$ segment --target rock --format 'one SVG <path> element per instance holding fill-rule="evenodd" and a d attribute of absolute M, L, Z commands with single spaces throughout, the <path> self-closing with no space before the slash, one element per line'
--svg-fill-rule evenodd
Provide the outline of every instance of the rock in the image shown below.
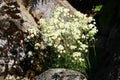
<path fill-rule="evenodd" d="M 56 5 L 56 1 L 54 0 L 44 0 L 42 3 L 42 0 L 38 1 L 40 2 L 34 2 L 36 1 L 32 0 L 32 4 L 33 3 L 30 9 L 30 13 L 34 16 L 32 17 L 35 17 L 35 19 L 39 20 L 41 17 L 45 19 L 48 19 L 54 10 L 54 9 Z"/>
<path fill-rule="evenodd" d="M 31 15 L 26 9 L 22 3 L 22 0 L 15 0 L 8 2 L 10 1 L 5 1 L 3 0 L 0 5 L 1 5 L 0 10 L 2 18 L 0 18 L 0 19 L 4 19 L 3 18 L 8 20 L 8 19 L 12 21 L 16 24 L 18 28 L 24 31 L 28 29 L 28 28 L 32 28 L 34 25 L 34 29 L 37 25 L 34 19 Z"/>
<path fill-rule="evenodd" d="M 19 62 L 20 64 L 20 61 L 24 59 L 26 55 L 25 52 L 25 46 L 23 40 L 24 42 L 24 38 L 26 34 L 25 31 L 29 28 L 33 28 L 37 30 L 37 25 L 34 19 L 29 12 L 30 11 L 27 11 L 21 2 L 21 0 L 0 0 L 0 64 L 1 62 L 0 67 L 0 74 L 6 72 L 6 74 L 9 70 L 10 71 L 13 66 L 19 66 L 20 68 Z"/>
<path fill-rule="evenodd" d="M 30 12 L 37 21 L 41 18 L 41 17 L 45 19 L 49 19 L 49 18 L 53 12 L 55 7 L 57 6 L 55 5 L 59 6 L 57 5 L 62 6 L 66 8 L 70 9 L 70 12 L 73 13 L 74 11 L 78 11 L 74 8 L 73 8 L 67 0 L 44 0 L 42 3 L 42 0 L 38 1 L 36 0 L 32 0 L 32 4 L 30 8 Z"/>
<path fill-rule="evenodd" d="M 65 69 L 59 68 L 55 68 L 57 69 L 50 69 L 44 72 L 38 76 L 37 76 L 31 80 L 87 80 L 85 76 L 81 73 L 76 71 Z"/>
<path fill-rule="evenodd" d="M 4 80 L 4 76 L 0 76 L 0 80 Z"/>
<path fill-rule="evenodd" d="M 18 14 L 20 16 L 20 18 L 22 18 L 23 19 L 23 23 L 22 26 L 21 26 L 22 28 L 19 28 L 24 31 L 27 30 L 28 28 L 33 28 L 37 30 L 37 24 L 32 16 L 23 4 L 22 0 L 17 0 L 17 2 L 19 6 L 20 13 Z M 23 27 L 22 27 L 23 26 Z"/>
<path fill-rule="evenodd" d="M 7 43 L 7 40 L 0 39 L 0 48 L 4 48 Z"/>

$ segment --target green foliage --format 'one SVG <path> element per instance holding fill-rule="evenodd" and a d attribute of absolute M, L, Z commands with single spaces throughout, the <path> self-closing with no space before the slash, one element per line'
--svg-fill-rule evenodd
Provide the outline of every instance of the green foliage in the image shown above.
<path fill-rule="evenodd" d="M 49 55 L 48 57 L 43 60 L 43 66 L 49 68 L 59 68 L 57 67 L 63 68 L 67 68 L 79 71 L 85 74 L 86 74 L 86 69 L 90 69 L 89 54 L 89 43 L 94 40 L 94 36 L 97 31 L 94 20 L 92 17 L 86 17 L 86 15 L 79 12 L 75 12 L 72 14 L 71 15 L 69 9 L 67 9 L 63 7 L 57 6 L 54 12 L 51 17 L 47 20 L 43 19 L 40 19 L 38 29 L 39 27 L 39 31 L 37 32 L 31 29 L 29 31 L 30 35 L 25 39 L 29 41 L 30 41 L 31 39 L 34 44 L 35 48 L 35 53 L 36 51 L 38 55 L 41 55 L 41 50 L 39 49 L 44 49 L 48 50 L 46 51 Z M 41 41 L 35 40 L 39 38 L 35 37 L 40 35 L 42 38 L 42 40 Z M 41 56 L 45 57 L 44 52 L 42 52 L 44 54 Z M 39 59 L 44 59 L 41 57 L 39 57 Z M 93 23 L 93 24 L 91 23 L 92 21 Z"/>
<path fill-rule="evenodd" d="M 103 6 L 104 5 L 96 5 L 94 9 L 93 7 L 93 11 L 95 12 L 99 12 Z"/>

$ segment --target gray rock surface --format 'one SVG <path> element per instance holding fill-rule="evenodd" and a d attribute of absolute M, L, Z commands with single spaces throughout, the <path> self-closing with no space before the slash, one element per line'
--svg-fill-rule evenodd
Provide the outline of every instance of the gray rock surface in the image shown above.
<path fill-rule="evenodd" d="M 45 19 L 49 19 L 49 18 L 54 10 L 54 9 L 57 4 L 56 0 L 43 0 L 43 3 L 42 0 L 39 1 L 39 2 L 36 0 L 31 0 L 33 4 L 32 4 L 30 8 L 30 12 L 35 18 L 39 19 L 41 17 Z"/>
<path fill-rule="evenodd" d="M 25 46 L 23 42 L 25 36 L 25 32 L 28 28 L 32 28 L 34 26 L 37 26 L 36 21 L 35 23 L 34 19 L 25 8 L 22 3 L 18 0 L 0 0 L 0 74 L 4 72 L 10 71 L 10 70 L 13 66 L 17 67 L 18 66 L 20 61 L 25 58 Z M 35 27 L 34 28 L 37 30 L 37 28 Z"/>
<path fill-rule="evenodd" d="M 81 73 L 76 71 L 65 69 L 59 68 L 55 68 L 57 69 L 50 69 L 44 72 L 38 76 L 37 76 L 31 80 L 87 80 L 85 76 Z"/>

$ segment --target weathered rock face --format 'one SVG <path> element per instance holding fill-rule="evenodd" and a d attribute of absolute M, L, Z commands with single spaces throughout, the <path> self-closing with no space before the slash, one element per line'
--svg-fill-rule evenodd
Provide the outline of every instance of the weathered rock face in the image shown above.
<path fill-rule="evenodd" d="M 38 26 L 37 25 L 34 19 L 25 8 L 21 2 L 22 1 L 16 0 L 0 0 L 0 74 L 4 72 L 10 71 L 10 69 L 14 67 L 15 68 L 21 70 L 20 72 L 22 72 L 22 69 L 21 69 L 19 65 L 21 60 L 23 60 L 24 59 L 26 54 L 25 53 L 25 48 L 26 50 L 24 43 L 25 31 L 29 28 L 33 28 L 33 25 L 36 30 L 38 29 L 34 26 Z"/>
<path fill-rule="evenodd" d="M 32 79 L 33 80 L 87 80 L 85 76 L 82 74 L 76 71 L 66 69 L 58 68 L 56 69 L 50 69 L 44 72 L 38 76 Z"/>
<path fill-rule="evenodd" d="M 24 31 L 30 27 L 37 26 L 37 25 L 33 18 L 26 9 L 22 2 L 22 0 L 16 0 L 12 1 L 12 0 L 10 2 L 8 1 L 1 1 L 1 7 L 0 5 L 1 15 L 3 18 L 1 18 L 1 19 L 5 18 L 3 19 L 7 19 L 7 18 L 13 21 L 14 23 L 15 21 L 15 23 L 19 29 L 23 30 Z"/>
<path fill-rule="evenodd" d="M 48 19 L 54 10 L 54 9 L 56 5 L 57 4 L 55 0 L 44 0 L 42 3 L 42 0 L 40 0 L 38 3 L 36 0 L 32 0 L 32 4 L 33 3 L 30 8 L 30 12 L 35 18 L 35 19 L 39 20 L 41 17 L 47 19 Z M 36 1 L 36 2 L 35 3 L 35 1 Z"/>
<path fill-rule="evenodd" d="M 32 4 L 33 3 L 30 7 L 30 10 L 29 11 L 33 16 L 36 20 L 39 20 L 41 17 L 45 19 L 48 19 L 51 15 L 54 10 L 54 9 L 56 6 L 57 5 L 64 6 L 62 7 L 68 8 L 72 11 L 70 12 L 73 12 L 77 10 L 71 6 L 67 0 L 39 0 L 41 1 L 37 0 L 31 0 Z"/>
<path fill-rule="evenodd" d="M 23 26 L 22 28 L 19 28 L 24 31 L 28 29 L 28 28 L 32 28 L 35 27 L 33 28 L 37 30 L 36 25 L 37 27 L 37 24 L 32 16 L 27 9 L 23 4 L 23 0 L 17 0 L 17 3 L 19 6 L 20 13 L 17 15 L 21 16 L 19 17 L 23 19 L 22 27 Z"/>

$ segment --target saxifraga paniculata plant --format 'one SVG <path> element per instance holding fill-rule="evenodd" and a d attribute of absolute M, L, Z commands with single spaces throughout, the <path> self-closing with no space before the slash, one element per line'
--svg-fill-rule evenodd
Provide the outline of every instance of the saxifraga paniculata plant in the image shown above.
<path fill-rule="evenodd" d="M 90 66 L 89 55 L 89 43 L 90 43 L 95 40 L 94 35 L 97 33 L 98 29 L 97 31 L 95 24 L 95 19 L 94 21 L 93 17 L 86 17 L 86 14 L 83 14 L 77 11 L 72 14 L 70 13 L 69 9 L 63 7 L 57 6 L 55 9 L 55 10 L 51 16 L 48 20 L 42 19 L 39 20 L 39 25 L 38 27 L 40 31 L 37 32 L 31 31 L 33 29 L 30 29 L 31 34 L 27 39 L 29 40 L 34 37 L 31 36 L 38 36 L 40 33 L 42 36 L 43 41 L 41 42 L 36 42 L 35 38 L 33 41 L 36 49 L 34 49 L 39 51 L 39 47 L 42 42 L 42 46 L 43 44 L 45 49 L 48 45 L 50 49 L 53 49 L 48 51 L 48 53 L 51 53 L 51 55 L 49 59 L 49 62 L 45 62 L 48 64 L 44 64 L 49 68 L 55 68 L 59 67 L 62 68 L 66 68 L 76 70 L 81 72 L 85 74 L 86 74 L 86 69 L 90 69 L 91 65 Z M 93 43 L 92 45 L 94 45 Z"/>

